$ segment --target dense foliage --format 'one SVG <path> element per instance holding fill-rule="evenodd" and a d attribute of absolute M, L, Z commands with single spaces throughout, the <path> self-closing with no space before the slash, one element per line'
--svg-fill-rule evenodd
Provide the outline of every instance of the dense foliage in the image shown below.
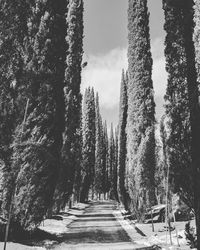
<path fill-rule="evenodd" d="M 103 181 L 103 127 L 102 118 L 100 113 L 99 100 L 99 96 L 97 92 L 96 96 L 95 105 L 95 147 L 95 174 L 94 185 L 96 194 L 99 195 L 102 193 L 103 193 L 103 185 L 102 187 Z"/>
<path fill-rule="evenodd" d="M 12 162 L 10 168 L 9 178 L 7 178 L 8 172 L 5 173 L 4 189 L 5 193 L 4 205 L 12 204 L 13 208 L 13 221 L 19 224 L 25 229 L 32 230 L 43 218 L 51 204 L 56 183 L 60 165 L 60 153 L 62 145 L 62 133 L 64 129 L 64 100 L 63 96 L 64 68 L 65 36 L 64 32 L 66 23 L 64 18 L 66 9 L 66 1 L 61 0 L 55 5 L 52 1 L 42 2 L 38 1 L 30 6 L 26 6 L 29 15 L 23 17 L 24 30 L 21 26 L 21 38 L 23 42 L 23 50 L 21 53 L 24 68 L 19 75 L 21 78 L 20 84 L 26 89 L 25 94 L 28 99 L 25 113 L 20 125 L 16 127 L 15 138 L 12 148 L 13 148 Z M 8 207 L 5 211 L 9 212 Z"/>
<path fill-rule="evenodd" d="M 172 125 L 176 125 L 171 130 L 173 138 L 170 142 L 170 146 L 175 144 L 175 139 L 179 139 L 176 143 L 179 148 L 176 149 L 177 153 L 171 156 L 172 159 L 180 162 L 178 167 L 173 168 L 175 187 L 177 190 L 194 209 L 196 217 L 197 235 L 197 248 L 200 248 L 200 195 L 199 176 L 200 156 L 199 152 L 200 144 L 200 119 L 199 96 L 197 80 L 198 80 L 198 44 L 196 39 L 198 35 L 198 22 L 194 14 L 194 2 L 192 0 L 188 1 L 179 1 L 173 2 L 167 1 L 163 1 L 163 7 L 165 11 L 165 29 L 167 32 L 165 53 L 167 62 L 167 70 L 169 73 L 168 87 L 169 105 L 177 110 L 176 114 L 169 112 Z M 196 15 L 198 12 L 198 4 L 196 1 L 195 9 Z M 197 54 L 195 57 L 195 46 Z M 176 131 L 176 136 L 175 138 L 174 131 Z M 182 149 L 182 153 L 178 151 Z M 182 121 L 186 122 L 183 125 Z M 178 41 L 176 44 L 176 38 Z M 193 42 L 193 37 L 195 38 Z"/>
<path fill-rule="evenodd" d="M 83 101 L 82 123 L 82 138 L 83 143 L 82 150 L 82 166 L 81 175 L 82 181 L 80 199 L 81 202 L 85 202 L 88 198 L 89 191 L 94 180 L 95 160 L 95 100 L 93 87 L 92 89 L 89 88 L 85 90 L 85 93 Z"/>
<path fill-rule="evenodd" d="M 168 81 L 165 99 L 166 114 L 160 120 L 159 134 L 155 141 L 155 108 L 152 78 L 152 60 L 149 30 L 149 15 L 146 0 L 129 0 L 128 11 L 128 72 L 122 71 L 119 116 L 119 126 L 107 128 L 107 123 L 103 121 L 99 96 L 94 94 L 94 89 L 90 87 L 85 90 L 83 102 L 81 92 L 81 69 L 87 66 L 87 62 L 82 65 L 83 49 L 83 0 L 38 0 L 34 1 L 22 0 L 1 0 L 0 5 L 0 148 L 0 186 L 2 202 L 1 213 L 6 219 L 11 218 L 11 225 L 18 229 L 33 231 L 45 217 L 64 210 L 70 201 L 86 202 L 90 199 L 113 199 L 119 202 L 139 219 L 143 220 L 146 209 L 157 203 L 172 204 L 172 195 L 177 192 L 183 201 L 195 211 L 197 230 L 197 248 L 200 248 L 200 117 L 199 94 L 200 70 L 200 5 L 198 0 L 162 0 L 165 19 L 164 29 L 166 33 L 165 46 L 166 70 L 168 74 Z"/>
<path fill-rule="evenodd" d="M 153 92 L 153 87 L 151 75 L 152 75 L 152 59 L 150 49 L 149 26 L 149 16 L 147 8 L 147 0 L 129 0 L 128 17 L 128 71 L 129 75 L 128 90 L 128 106 L 127 129 L 127 177 L 128 190 L 131 200 L 131 209 L 137 212 L 140 206 L 139 199 L 147 199 L 147 204 L 151 205 L 155 204 L 154 180 L 155 162 L 155 148 L 149 150 L 146 144 L 148 140 L 154 141 L 155 106 Z M 140 174 L 145 172 L 150 173 L 148 183 L 142 181 Z M 141 165 L 141 158 L 145 161 L 150 157 L 151 161 Z M 142 189 L 147 190 L 147 194 L 139 192 Z M 137 183 L 139 179 L 141 182 Z M 151 146 L 154 147 L 155 143 Z"/>
<path fill-rule="evenodd" d="M 182 13 L 178 8 L 164 5 L 166 19 L 164 28 L 167 32 L 165 43 L 166 65 L 166 69 L 169 74 L 167 90 L 165 98 L 167 102 L 166 109 L 167 116 L 170 118 L 168 122 L 169 134 L 168 144 L 170 149 L 169 154 L 170 174 L 172 179 L 171 183 L 175 185 L 175 192 L 181 188 L 179 187 L 187 187 L 183 194 L 191 207 L 193 196 L 192 191 L 187 188 L 192 186 L 188 183 L 191 183 L 191 134 L 190 119 L 188 90 L 187 86 L 188 82 L 187 75 L 187 67 L 186 54 L 184 42 L 183 23 L 184 21 Z"/>
<path fill-rule="evenodd" d="M 121 85 L 120 95 L 119 116 L 119 132 L 118 161 L 118 190 L 119 198 L 120 202 L 124 205 L 127 210 L 128 208 L 128 193 L 126 189 L 125 183 L 126 175 L 126 142 L 127 138 L 126 131 L 127 118 L 128 100 L 127 94 L 128 80 L 128 74 L 125 75 L 124 69 L 122 72 Z"/>
<path fill-rule="evenodd" d="M 65 107 L 65 123 L 64 140 L 62 150 L 62 167 L 55 195 L 56 202 L 57 204 L 56 209 L 58 212 L 60 208 L 64 208 L 67 202 L 75 187 L 75 180 L 77 180 L 77 170 L 80 171 L 81 153 L 81 134 L 80 130 L 81 124 L 81 101 L 82 97 L 80 92 L 81 76 L 81 71 L 83 48 L 83 1 L 77 0 L 70 0 L 68 5 L 67 24 L 68 25 L 65 39 L 67 43 L 66 59 L 64 87 Z M 76 186 L 76 188 L 80 188 Z"/>
<path fill-rule="evenodd" d="M 109 173 L 110 191 L 110 195 L 111 199 L 115 199 L 116 200 L 118 199 L 117 188 L 117 177 L 116 179 L 117 174 L 116 157 L 116 146 L 114 133 L 113 126 L 111 123 L 110 135 L 108 147 L 108 169 Z"/>
<path fill-rule="evenodd" d="M 104 196 L 105 199 L 106 197 L 106 193 L 108 193 L 110 188 L 109 178 L 108 167 L 109 164 L 108 163 L 109 158 L 108 143 L 109 143 L 108 138 L 108 136 L 107 125 L 105 121 L 103 128 L 103 144 L 102 161 L 102 173 L 103 177 L 102 184 L 102 189 Z"/>

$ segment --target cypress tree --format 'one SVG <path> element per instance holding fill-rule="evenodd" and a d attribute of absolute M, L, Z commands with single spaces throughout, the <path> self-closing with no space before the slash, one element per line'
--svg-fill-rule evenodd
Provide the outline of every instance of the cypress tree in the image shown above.
<path fill-rule="evenodd" d="M 128 188 L 129 194 L 132 201 L 132 210 L 137 210 L 137 200 L 139 196 L 139 186 L 134 182 L 138 179 L 137 174 L 140 170 L 137 167 L 143 167 L 147 173 L 153 173 L 149 177 L 149 182 L 146 186 L 151 189 L 150 193 L 154 196 L 149 197 L 148 205 L 155 205 L 154 184 L 154 175 L 155 166 L 151 160 L 151 164 L 138 165 L 137 163 L 140 156 L 140 151 L 139 149 L 145 137 L 149 138 L 150 130 L 153 138 L 154 134 L 155 112 L 155 106 L 153 93 L 152 74 L 152 59 L 150 49 L 149 26 L 149 16 L 147 6 L 147 0 L 129 0 L 128 15 L 128 70 L 129 74 L 128 95 L 128 107 L 127 130 L 127 162 Z M 151 150 L 153 159 L 154 150 Z"/>
<path fill-rule="evenodd" d="M 183 143 L 189 145 L 189 149 L 184 147 L 185 156 L 189 159 L 182 158 L 183 162 L 187 161 L 188 168 L 181 165 L 178 170 L 177 168 L 173 169 L 175 173 L 174 178 L 175 186 L 182 196 L 188 198 L 190 203 L 192 202 L 196 217 L 197 237 L 197 248 L 200 248 L 200 195 L 199 176 L 200 156 L 199 151 L 200 145 L 200 122 L 199 97 L 197 79 L 198 79 L 195 66 L 195 51 L 193 39 L 194 29 L 194 2 L 190 0 L 188 1 L 177 1 L 173 2 L 169 1 L 163 1 L 163 6 L 165 13 L 165 29 L 167 33 L 166 40 L 166 47 L 165 51 L 167 64 L 167 70 L 169 74 L 168 83 L 168 94 L 171 105 L 173 100 L 175 108 L 179 107 L 181 109 L 178 113 L 180 117 L 183 109 L 184 109 L 186 116 L 186 121 L 181 128 L 177 125 L 177 129 L 184 129 L 186 126 L 186 136 L 183 131 L 184 137 Z M 184 105 L 180 106 L 179 95 L 176 99 L 176 95 L 172 94 L 173 89 L 170 87 L 174 85 L 174 89 L 183 95 L 185 94 Z M 176 117 L 172 117 L 170 112 L 170 116 L 173 125 Z M 172 71 L 172 68 L 176 63 L 177 67 L 175 72 Z M 176 44 L 176 34 L 181 36 Z M 183 71 L 184 81 L 180 81 L 182 71 Z M 178 82 L 172 81 L 176 78 L 178 78 Z M 182 148 L 183 147 L 178 141 L 178 145 Z M 179 156 L 178 154 L 173 157 L 177 157 L 179 160 Z M 172 24 L 174 19 L 176 22 Z M 171 143 L 175 143 L 173 139 Z M 174 64 L 170 65 L 172 61 Z"/>
<path fill-rule="evenodd" d="M 12 221 L 27 230 L 34 230 L 36 226 L 40 223 L 46 213 L 48 208 L 51 206 L 61 160 L 62 135 L 64 128 L 64 98 L 63 94 L 64 72 L 65 48 L 65 36 L 66 24 L 65 19 L 66 1 L 61 0 L 55 3 L 51 1 L 32 3 L 31 13 L 30 17 L 27 21 L 28 37 L 26 41 L 26 69 L 27 73 L 30 78 L 30 100 L 26 115 L 21 125 L 16 129 L 15 138 L 13 145 L 12 170 L 9 180 L 14 180 L 15 186 L 13 190 L 13 214 Z"/>
<path fill-rule="evenodd" d="M 113 124 L 111 124 L 110 134 L 109 143 L 109 161 L 108 159 L 109 167 L 109 172 L 110 190 L 110 198 L 112 199 L 116 199 L 117 197 L 117 180 L 116 175 L 117 169 L 115 165 L 116 161 L 115 156 L 116 151 L 115 148 L 115 140 L 113 128 Z"/>
<path fill-rule="evenodd" d="M 154 129 L 153 127 L 149 127 L 146 131 L 146 132 L 141 141 L 140 145 L 138 149 L 137 159 L 137 163 L 135 171 L 135 177 L 136 175 L 135 184 L 135 189 L 137 190 L 136 199 L 132 202 L 137 202 L 134 204 L 135 210 L 136 217 L 141 219 L 142 221 L 146 210 L 146 208 L 152 206 L 152 199 L 155 199 L 155 191 L 154 186 L 153 187 L 151 186 L 156 184 L 151 180 L 154 180 L 155 171 L 148 167 L 150 166 L 148 165 L 156 167 L 155 156 L 155 144 Z"/>
<path fill-rule="evenodd" d="M 82 150 L 83 146 L 82 135 L 82 123 L 79 128 L 78 130 L 77 128 L 77 134 L 76 147 L 75 145 L 76 151 L 76 160 L 77 164 L 76 166 L 75 173 L 73 193 L 74 197 L 73 198 L 75 202 L 79 202 L 80 201 L 81 189 L 81 184 L 82 176 L 81 178 L 82 163 L 83 159 L 82 158 Z M 80 116 L 81 118 L 82 116 L 82 110 Z"/>
<path fill-rule="evenodd" d="M 127 114 L 128 104 L 127 106 L 128 99 L 127 95 L 128 79 L 125 75 L 124 70 L 122 72 L 121 86 L 120 95 L 119 124 L 119 138 L 118 167 L 118 188 L 119 198 L 120 202 L 124 205 L 126 209 L 128 209 L 127 204 L 127 199 L 128 194 L 125 187 L 126 169 L 126 130 L 127 118 Z"/>
<path fill-rule="evenodd" d="M 3 204 L 2 208 L 4 213 L 9 210 L 7 206 L 9 203 L 11 196 L 11 189 L 13 189 L 13 182 L 10 182 L 8 177 L 12 174 L 11 167 L 12 159 L 12 153 L 13 151 L 11 146 L 13 139 L 13 134 L 17 126 L 23 118 L 23 112 L 25 104 L 25 100 L 27 91 L 22 81 L 24 75 L 25 61 L 25 55 L 24 57 L 25 50 L 24 41 L 27 36 L 27 20 L 30 13 L 30 3 L 23 1 L 14 2 L 12 1 L 2 1 L 0 4 L 1 8 L 0 27 L 0 34 L 1 38 L 0 51 L 1 58 L 0 75 L 1 86 L 0 93 L 0 118 L 1 122 L 0 127 L 0 158 L 3 162 L 2 176 L 3 196 Z"/>
<path fill-rule="evenodd" d="M 81 151 L 81 135 L 80 131 L 81 123 L 81 101 L 82 97 L 80 92 L 81 76 L 81 69 L 83 50 L 83 0 L 70 0 L 68 5 L 67 24 L 68 24 L 66 40 L 68 47 L 66 60 L 65 81 L 65 86 L 64 90 L 65 98 L 65 124 L 64 139 L 62 153 L 62 158 L 63 162 L 58 185 L 55 193 L 56 205 L 55 210 L 59 210 L 64 208 L 66 203 L 71 195 L 72 194 L 77 173 L 75 171 L 80 171 Z"/>
<path fill-rule="evenodd" d="M 81 176 L 82 180 L 81 191 L 80 201 L 85 202 L 88 198 L 88 196 L 89 190 L 94 180 L 94 176 L 95 156 L 95 109 L 94 90 L 89 88 L 84 91 L 86 92 L 85 93 L 83 103 L 82 127 L 82 138 L 83 143 L 82 154 L 82 167 Z"/>
<path fill-rule="evenodd" d="M 103 187 L 104 199 L 106 198 L 106 194 L 109 190 L 108 189 L 108 163 L 107 165 L 108 161 L 108 140 L 107 127 L 106 120 L 103 127 L 103 144 L 102 161 L 102 167 L 103 173 L 102 171 L 103 176 L 102 181 L 103 181 L 102 186 Z"/>
<path fill-rule="evenodd" d="M 118 152 L 119 148 L 117 147 L 119 147 L 118 142 L 119 132 L 118 125 L 115 131 L 115 157 L 114 172 L 114 184 L 115 196 L 115 200 L 119 201 L 118 188 L 118 174 L 119 176 L 118 167 Z"/>
<path fill-rule="evenodd" d="M 168 140 L 170 149 L 169 152 L 170 176 L 171 183 L 174 187 L 174 192 L 178 191 L 180 186 L 188 186 L 191 181 L 190 177 L 190 169 L 187 167 L 191 165 L 191 130 L 190 123 L 189 100 L 187 84 L 187 73 L 186 69 L 187 67 L 185 45 L 184 46 L 183 16 L 179 9 L 175 7 L 172 8 L 164 3 L 165 17 L 165 25 L 164 27 L 167 33 L 165 42 L 166 68 L 169 74 L 167 90 L 165 98 L 167 102 L 166 108 L 166 112 L 169 118 L 168 126 L 170 130 L 169 140 Z M 187 204 L 192 203 L 193 195 L 183 192 L 181 196 L 185 200 L 189 199 L 190 200 Z M 185 172 L 187 172 L 187 178 L 183 178 Z"/>
<path fill-rule="evenodd" d="M 102 187 L 103 179 L 103 129 L 102 118 L 100 113 L 99 102 L 99 97 L 97 92 L 96 96 L 95 109 L 96 107 L 95 122 L 95 141 L 96 139 L 95 146 L 95 177 L 94 184 L 96 193 L 100 196 L 101 193 L 103 193 L 103 185 Z"/>

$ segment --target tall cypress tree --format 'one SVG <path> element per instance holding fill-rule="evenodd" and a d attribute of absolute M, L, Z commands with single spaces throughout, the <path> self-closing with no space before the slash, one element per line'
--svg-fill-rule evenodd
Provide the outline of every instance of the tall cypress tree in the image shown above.
<path fill-rule="evenodd" d="M 132 202 L 132 209 L 137 209 L 136 205 L 139 197 L 144 194 L 140 193 L 140 189 L 136 187 L 137 174 L 139 170 L 140 165 L 137 164 L 138 158 L 140 157 L 139 152 L 143 138 L 147 137 L 150 130 L 154 133 L 155 113 L 155 106 L 153 93 L 152 76 L 152 58 L 150 50 L 149 25 L 149 16 L 147 6 L 147 0 L 129 0 L 128 15 L 128 70 L 129 74 L 128 95 L 128 107 L 127 130 L 127 156 L 128 186 L 129 192 Z M 150 172 L 153 174 L 149 178 L 149 183 L 146 184 L 148 188 L 152 189 L 151 194 L 154 194 L 154 180 L 153 176 L 155 165 L 153 164 L 145 164 L 140 167 L 144 167 L 143 171 Z M 149 197 L 149 204 L 151 205 L 155 204 L 155 194 L 154 197 Z M 152 154 L 154 154 L 154 150 L 152 150 Z"/>
<path fill-rule="evenodd" d="M 104 194 L 104 199 L 106 198 L 106 194 L 109 190 L 108 177 L 108 138 L 107 129 L 107 125 L 106 120 L 103 127 L 103 144 L 102 161 L 102 173 L 103 177 L 102 179 L 103 183 L 102 184 L 103 190 L 102 190 Z"/>
<path fill-rule="evenodd" d="M 117 168 L 115 164 L 116 163 L 115 154 L 116 153 L 115 146 L 115 138 L 113 128 L 113 124 L 111 124 L 110 134 L 109 143 L 109 158 L 108 162 L 109 164 L 108 169 L 109 167 L 109 172 L 110 190 L 110 198 L 113 199 L 117 199 L 117 177 L 116 179 Z"/>
<path fill-rule="evenodd" d="M 9 176 L 12 175 L 12 171 L 11 167 L 12 161 L 11 157 L 13 151 L 11 146 L 13 139 L 13 134 L 18 124 L 22 121 L 23 117 L 27 87 L 22 80 L 24 75 L 25 65 L 25 56 L 24 41 L 27 36 L 27 20 L 31 10 L 30 3 L 23 1 L 14 2 L 12 1 L 2 1 L 0 4 L 1 8 L 0 29 L 0 35 L 1 39 L 0 52 L 1 57 L 0 76 L 1 85 L 0 92 L 0 118 L 1 122 L 0 127 L 0 158 L 3 162 L 4 169 L 2 169 L 3 175 L 3 185 L 4 205 L 3 203 L 4 212 L 8 211 L 8 206 L 11 196 L 11 189 L 13 189 L 13 182 L 9 180 Z"/>
<path fill-rule="evenodd" d="M 88 196 L 89 190 L 94 180 L 94 176 L 95 156 L 95 106 L 94 91 L 92 87 L 92 89 L 88 88 L 85 92 L 83 103 L 82 127 L 83 148 L 82 149 L 82 166 L 81 176 L 82 178 L 80 202 L 85 202 L 88 198 Z"/>
<path fill-rule="evenodd" d="M 115 158 L 114 173 L 114 184 L 115 196 L 115 200 L 119 201 L 118 186 L 118 177 L 119 173 L 118 168 L 118 157 L 119 143 L 118 145 L 119 138 L 118 140 L 119 136 L 119 130 L 118 125 L 115 131 Z"/>
<path fill-rule="evenodd" d="M 59 209 L 64 208 L 66 203 L 73 191 L 74 183 L 76 179 L 76 170 L 80 171 L 81 137 L 80 131 L 81 121 L 81 101 L 82 97 L 80 92 L 81 76 L 81 69 L 83 50 L 83 0 L 69 0 L 67 20 L 68 26 L 66 40 L 68 47 L 67 55 L 66 59 L 65 82 L 64 95 L 65 93 L 65 122 L 64 143 L 62 151 L 63 164 L 62 169 L 60 173 L 60 178 L 55 195 L 56 199 L 56 210 L 61 210 Z"/>
<path fill-rule="evenodd" d="M 16 130 L 14 144 L 13 142 L 12 173 L 9 180 L 14 180 L 15 186 L 11 193 L 13 193 L 13 214 L 12 221 L 28 230 L 32 230 L 40 223 L 51 204 L 56 183 L 61 159 L 62 135 L 64 128 L 64 99 L 63 90 L 64 76 L 65 44 L 65 36 L 66 24 L 65 19 L 66 1 L 59 0 L 59 2 L 49 1 L 32 3 L 30 18 L 26 19 L 27 24 L 28 36 L 26 40 L 26 67 L 27 74 L 30 79 L 29 105 L 23 122 Z"/>
<path fill-rule="evenodd" d="M 97 92 L 96 96 L 95 109 L 96 107 L 95 124 L 95 136 L 96 140 L 95 145 L 95 177 L 94 184 L 96 193 L 99 195 L 102 193 L 103 193 L 103 189 L 102 185 L 103 181 L 103 129 L 102 118 L 100 113 L 99 100 L 99 96 Z"/>
<path fill-rule="evenodd" d="M 120 202 L 124 205 L 126 209 L 128 209 L 127 204 L 128 195 L 127 191 L 125 187 L 126 169 L 126 130 L 127 118 L 128 100 L 127 93 L 128 81 L 128 77 L 125 76 L 125 73 L 123 69 L 122 74 L 121 85 L 120 96 L 119 125 L 119 139 L 118 160 L 118 188 L 119 198 Z"/>
<path fill-rule="evenodd" d="M 199 97 L 197 79 L 198 79 L 195 66 L 195 51 L 193 39 L 194 29 L 194 3 L 192 0 L 186 1 L 163 1 L 163 7 L 165 11 L 165 30 L 167 31 L 166 42 L 166 47 L 165 51 L 167 63 L 167 70 L 169 74 L 168 85 L 168 93 L 170 105 L 173 102 L 175 108 L 179 110 L 178 114 L 183 120 L 182 113 L 182 109 L 184 109 L 186 117 L 186 122 L 180 127 L 179 123 L 175 129 L 185 129 L 187 130 L 181 133 L 184 135 L 183 146 L 178 143 L 181 149 L 184 145 L 185 156 L 183 156 L 182 162 L 186 161 L 188 168 L 180 165 L 179 169 L 173 168 L 175 173 L 174 176 L 175 186 L 182 196 L 191 203 L 193 203 L 196 219 L 198 244 L 197 248 L 200 248 L 200 191 L 199 176 L 200 156 L 199 151 L 200 145 L 200 122 Z M 171 94 L 174 90 L 183 96 L 185 94 L 184 98 L 185 104 L 180 105 L 179 95 Z M 172 125 L 176 120 L 176 115 L 172 116 L 173 113 L 170 112 L 170 117 L 172 120 Z M 178 42 L 176 43 L 176 34 L 180 35 Z M 184 81 L 182 81 L 181 74 L 183 70 L 184 76 Z M 175 73 L 172 66 L 174 66 L 177 65 Z M 173 157 L 177 157 L 179 160 L 179 153 Z M 176 137 L 172 141 L 173 145 Z M 189 149 L 185 146 L 185 145 L 189 145 Z M 173 81 L 178 78 L 177 82 Z M 186 160 L 184 157 L 189 157 Z M 198 4 L 196 6 L 198 9 Z"/>
<path fill-rule="evenodd" d="M 187 84 L 187 68 L 186 53 L 184 41 L 184 34 L 183 27 L 184 17 L 178 8 L 168 6 L 164 1 L 165 19 L 165 25 L 164 27 L 167 33 L 165 42 L 166 68 L 169 74 L 167 90 L 165 98 L 167 102 L 166 108 L 166 112 L 169 118 L 168 126 L 170 130 L 169 141 L 170 150 L 169 151 L 170 177 L 171 183 L 174 187 L 174 192 L 178 191 L 181 185 L 189 187 L 189 183 L 191 182 L 190 176 L 190 169 L 187 167 L 191 165 L 191 132 L 190 121 L 189 100 Z M 182 194 L 182 198 L 189 204 L 193 203 L 193 196 L 189 190 L 189 196 L 185 190 Z M 187 178 L 183 178 L 185 172 L 187 172 Z"/>

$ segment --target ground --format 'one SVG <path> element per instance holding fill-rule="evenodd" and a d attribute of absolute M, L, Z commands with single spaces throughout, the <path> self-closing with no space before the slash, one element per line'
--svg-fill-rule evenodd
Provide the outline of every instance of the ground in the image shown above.
<path fill-rule="evenodd" d="M 124 219 L 115 201 L 97 201 L 89 204 L 78 204 L 73 209 L 69 209 L 53 219 L 49 219 L 42 222 L 40 228 L 41 232 L 47 232 L 50 237 L 38 240 L 34 240 L 30 242 L 22 242 L 23 244 L 35 246 L 35 248 L 22 245 L 17 245 L 13 243 L 9 243 L 7 250 L 37 250 L 36 246 L 40 247 L 38 249 L 66 250 L 64 249 L 85 250 L 108 250 L 149 249 L 189 249 L 186 243 L 183 230 L 185 223 L 183 222 L 177 224 L 177 234 L 175 230 L 173 232 L 173 247 L 169 246 L 169 239 L 168 242 L 168 246 L 166 246 L 166 233 L 163 222 L 155 224 L 155 229 L 153 233 L 151 224 L 134 224 L 130 221 Z M 176 235 L 179 235 L 178 242 Z M 181 245 L 179 248 L 174 245 Z"/>
<path fill-rule="evenodd" d="M 62 231 L 62 238 L 61 242 L 53 243 L 51 247 L 48 240 L 48 248 L 57 250 L 66 249 L 89 249 L 93 250 L 104 249 L 141 249 L 145 245 L 139 245 L 134 242 L 129 235 L 125 228 L 127 226 L 121 222 L 125 220 L 121 217 L 116 214 L 117 208 L 117 203 L 112 201 L 104 201 L 102 202 L 93 202 L 90 206 L 86 208 L 83 214 L 75 210 L 69 212 L 75 214 L 76 213 L 77 219 L 70 224 L 65 232 Z"/>

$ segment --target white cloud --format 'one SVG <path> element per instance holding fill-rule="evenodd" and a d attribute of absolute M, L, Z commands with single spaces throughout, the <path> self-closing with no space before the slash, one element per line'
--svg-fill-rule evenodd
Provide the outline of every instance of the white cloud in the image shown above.
<path fill-rule="evenodd" d="M 156 107 L 156 116 L 158 120 L 164 113 L 164 106 L 163 108 L 164 102 L 164 96 L 166 92 L 167 80 L 167 74 L 165 70 L 165 58 L 163 57 L 155 60 L 154 61 L 153 71 L 152 74 L 152 78 L 154 86 L 155 97 Z"/>
<path fill-rule="evenodd" d="M 119 100 L 120 89 L 121 75 L 122 68 L 127 68 L 127 53 L 126 49 L 117 48 L 104 55 L 90 55 L 84 59 L 88 62 L 88 66 L 83 70 L 82 77 L 82 93 L 87 86 L 93 86 L 99 94 L 100 102 L 101 106 L 108 108 L 112 108 L 118 104 Z"/>
<path fill-rule="evenodd" d="M 158 37 L 154 39 L 153 39 L 151 47 L 152 55 L 153 53 L 154 60 L 157 59 L 164 57 L 164 40 L 162 38 Z"/>
<path fill-rule="evenodd" d="M 88 62 L 87 67 L 83 69 L 82 78 L 82 92 L 84 92 L 84 89 L 89 86 L 93 86 L 99 94 L 100 102 L 101 107 L 105 110 L 112 110 L 116 109 L 116 115 L 118 118 L 118 114 L 119 100 L 120 90 L 121 74 L 122 68 L 127 69 L 127 48 L 117 48 L 104 55 L 93 55 L 85 56 L 84 60 Z M 164 95 L 166 91 L 167 75 L 165 69 L 164 46 L 164 42 L 159 38 L 153 41 L 152 45 L 153 65 L 153 69 L 152 76 L 154 87 L 155 92 L 156 110 L 156 115 L 159 119 L 164 111 L 163 107 L 164 103 Z M 113 117 L 108 121 L 108 123 L 113 122 Z"/>
<path fill-rule="evenodd" d="M 167 80 L 167 73 L 165 69 L 165 65 L 164 48 L 164 43 L 162 39 L 158 38 L 153 41 L 152 46 L 153 66 L 152 77 L 154 88 L 155 93 L 156 111 L 156 116 L 158 120 L 160 117 L 164 112 L 164 107 L 163 109 L 164 101 L 164 96 L 166 92 Z"/>
<path fill-rule="evenodd" d="M 155 94 L 157 96 L 164 96 L 166 91 L 167 77 L 167 73 L 165 69 L 165 58 L 164 57 L 154 60 L 153 72 L 152 73 L 152 78 L 154 86 Z"/>

